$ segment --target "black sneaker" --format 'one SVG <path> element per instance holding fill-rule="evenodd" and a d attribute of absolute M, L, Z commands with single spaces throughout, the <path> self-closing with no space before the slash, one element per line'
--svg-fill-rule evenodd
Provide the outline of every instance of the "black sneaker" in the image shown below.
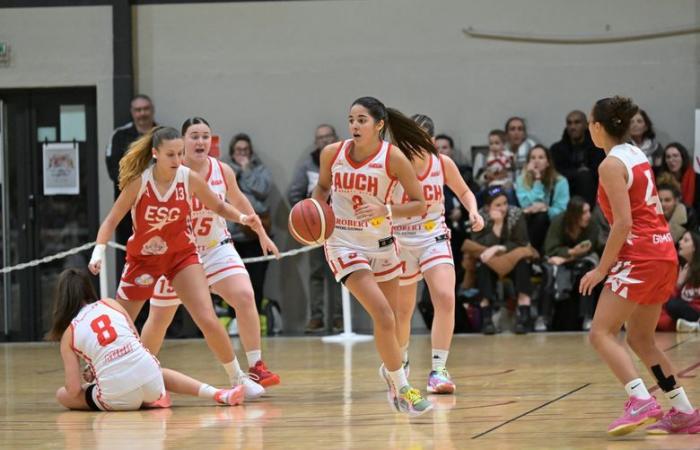
<path fill-rule="evenodd" d="M 530 314 L 530 305 L 526 306 L 518 306 L 518 316 L 517 321 L 515 327 L 515 334 L 527 334 L 529 330 Z"/>
<path fill-rule="evenodd" d="M 308 323 L 305 328 L 305 333 L 309 334 L 318 333 L 325 331 L 325 327 L 323 321 L 320 319 L 311 319 Z"/>
<path fill-rule="evenodd" d="M 482 326 L 481 330 L 483 334 L 488 335 L 492 335 L 496 334 L 496 328 L 493 322 L 492 314 L 492 310 L 491 306 L 481 307 L 482 315 Z"/>

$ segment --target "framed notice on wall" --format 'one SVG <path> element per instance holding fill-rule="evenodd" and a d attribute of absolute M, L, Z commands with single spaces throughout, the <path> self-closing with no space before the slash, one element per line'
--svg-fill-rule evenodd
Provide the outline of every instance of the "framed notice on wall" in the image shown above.
<path fill-rule="evenodd" d="M 80 193 L 79 172 L 79 155 L 77 143 L 45 143 L 43 146 L 43 181 L 44 195 L 77 195 Z"/>

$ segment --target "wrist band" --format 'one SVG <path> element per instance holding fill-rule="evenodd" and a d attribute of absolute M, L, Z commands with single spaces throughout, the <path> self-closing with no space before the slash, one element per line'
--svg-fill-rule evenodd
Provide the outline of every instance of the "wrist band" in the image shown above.
<path fill-rule="evenodd" d="M 106 250 L 106 245 L 104 244 L 96 244 L 93 250 L 89 264 L 93 264 L 104 259 L 105 254 Z"/>

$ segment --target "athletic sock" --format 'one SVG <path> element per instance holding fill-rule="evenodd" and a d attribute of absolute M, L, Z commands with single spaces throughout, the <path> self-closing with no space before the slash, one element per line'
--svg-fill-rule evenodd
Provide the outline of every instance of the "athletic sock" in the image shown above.
<path fill-rule="evenodd" d="M 202 384 L 199 389 L 198 396 L 203 398 L 214 399 L 215 396 L 219 389 L 213 387 L 207 384 L 203 383 Z"/>
<path fill-rule="evenodd" d="M 386 371 L 391 379 L 395 389 L 396 389 L 397 394 L 404 386 L 408 386 L 408 382 L 402 366 L 398 370 L 394 371 Z"/>
<path fill-rule="evenodd" d="M 241 369 L 236 357 L 234 357 L 234 360 L 228 363 L 222 364 L 229 378 L 229 381 L 232 386 L 238 385 L 238 379 L 245 374 Z"/>
<path fill-rule="evenodd" d="M 630 397 L 634 396 L 642 400 L 647 400 L 651 397 L 642 379 L 638 378 L 632 380 L 625 385 L 625 389 L 627 393 Z"/>
<path fill-rule="evenodd" d="M 445 368 L 449 352 L 448 350 L 441 350 L 433 348 L 432 351 L 432 370 L 437 370 L 440 368 Z"/>
<path fill-rule="evenodd" d="M 257 362 L 261 360 L 261 351 L 262 350 L 258 349 L 257 350 L 253 350 L 246 352 L 246 356 L 249 368 L 250 367 L 254 367 Z"/>
<path fill-rule="evenodd" d="M 672 407 L 681 412 L 691 414 L 694 412 L 694 409 L 690 403 L 688 398 L 685 392 L 683 386 L 675 389 L 664 394 L 669 401 Z"/>

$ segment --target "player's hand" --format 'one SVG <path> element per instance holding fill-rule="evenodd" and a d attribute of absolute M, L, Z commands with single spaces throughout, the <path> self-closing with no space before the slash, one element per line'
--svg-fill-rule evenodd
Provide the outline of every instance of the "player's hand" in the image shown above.
<path fill-rule="evenodd" d="M 469 217 L 471 228 L 472 231 L 477 232 L 481 231 L 484 227 L 484 221 L 482 216 L 478 213 L 469 212 Z"/>
<path fill-rule="evenodd" d="M 94 372 L 90 366 L 88 365 L 87 364 L 83 370 L 82 375 L 83 380 L 88 383 L 92 383 L 95 379 L 96 377 Z"/>
<path fill-rule="evenodd" d="M 99 274 L 101 269 L 101 264 L 104 259 L 106 251 L 106 244 L 96 244 L 94 248 L 88 265 L 88 269 L 95 275 Z"/>
<path fill-rule="evenodd" d="M 368 221 L 369 220 L 380 217 L 386 217 L 388 213 L 387 207 L 383 205 L 369 204 L 364 204 L 355 209 L 355 214 L 358 220 Z"/>
<path fill-rule="evenodd" d="M 580 282 L 579 293 L 583 295 L 590 295 L 595 287 L 605 278 L 606 274 L 601 271 L 598 267 L 597 267 L 585 274 L 582 278 Z"/>
<path fill-rule="evenodd" d="M 252 214 L 242 214 L 240 220 L 241 224 L 249 227 L 257 232 L 262 228 L 262 224 L 258 215 L 254 213 Z"/>
<path fill-rule="evenodd" d="M 259 235 L 259 242 L 263 252 L 266 256 L 271 253 L 278 259 L 280 258 L 280 254 L 278 249 L 274 242 L 272 241 L 266 233 L 262 233 L 264 234 Z"/>

